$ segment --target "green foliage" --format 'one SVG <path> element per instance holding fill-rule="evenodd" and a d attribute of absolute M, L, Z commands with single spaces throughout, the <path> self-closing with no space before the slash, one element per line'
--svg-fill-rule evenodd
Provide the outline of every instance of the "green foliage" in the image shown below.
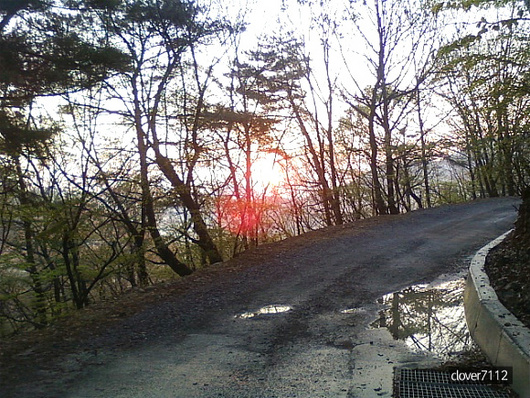
<path fill-rule="evenodd" d="M 28 315 L 31 313 L 30 304 L 33 298 L 33 293 L 31 287 L 31 280 L 28 273 L 25 270 L 27 265 L 23 263 L 23 259 L 14 253 L 0 254 L 0 336 L 7 335 L 27 326 Z"/>
<path fill-rule="evenodd" d="M 434 205 L 438 206 L 446 204 L 454 204 L 463 203 L 471 199 L 471 187 L 469 182 L 465 181 L 441 181 L 434 185 L 433 188 L 435 194 L 434 197 Z"/>
<path fill-rule="evenodd" d="M 75 91 L 92 86 L 106 79 L 114 72 L 127 70 L 130 61 L 121 51 L 108 45 L 104 37 L 98 38 L 95 31 L 87 35 L 87 31 L 92 28 L 91 19 L 86 17 L 79 9 L 72 9 L 65 13 L 59 4 L 37 1 L 3 1 L 0 5 L 1 22 L 0 29 L 0 152 L 17 157 L 25 150 L 35 151 L 41 154 L 58 130 L 58 127 L 41 125 L 31 117 L 31 105 L 37 97 Z"/>
<path fill-rule="evenodd" d="M 120 51 L 85 35 L 91 21 L 78 12 L 64 13 L 48 5 L 38 12 L 32 7 L 24 22 L 15 15 L 12 17 L 16 24 L 16 28 L 5 28 L 0 37 L 0 85 L 8 94 L 7 99 L 15 102 L 22 101 L 26 103 L 37 96 L 63 92 L 90 86 L 107 78 L 111 72 L 123 70 L 128 67 L 128 58 Z M 23 9 L 17 9 L 20 13 Z"/>
<path fill-rule="evenodd" d="M 246 68 L 249 77 L 255 78 L 255 88 L 246 93 L 260 103 L 274 105 L 285 99 L 285 95 L 298 99 L 304 98 L 305 93 L 301 87 L 301 80 L 309 74 L 308 58 L 303 52 L 303 43 L 294 36 L 289 38 L 281 37 L 268 37 L 259 45 L 258 49 L 249 53 L 250 61 Z"/>
<path fill-rule="evenodd" d="M 452 9 L 470 11 L 473 7 L 482 8 L 486 8 L 499 7 L 508 4 L 513 3 L 514 0 L 457 0 L 449 1 L 433 0 L 428 3 L 433 13 L 437 14 L 444 10 L 448 10 Z M 526 2 L 529 0 L 523 0 Z"/>
<path fill-rule="evenodd" d="M 67 158 L 61 151 L 59 140 L 54 140 L 60 131 L 56 124 L 42 121 L 32 107 L 43 97 L 63 94 L 79 99 L 76 92 L 85 90 L 87 102 L 106 80 L 119 85 L 137 72 L 145 86 L 141 87 L 141 110 L 149 108 L 153 94 L 160 83 L 159 97 L 170 96 L 175 87 L 163 84 L 174 81 L 179 67 L 190 68 L 181 58 L 191 47 L 208 41 L 210 36 L 228 28 L 223 20 L 210 20 L 194 1 L 94 0 L 69 0 L 54 2 L 20 1 L 0 2 L 0 159 L 14 166 L 3 171 L 0 200 L 5 201 L 0 218 L 2 235 L 0 261 L 11 262 L 0 276 L 0 316 L 14 332 L 18 322 L 39 327 L 72 308 L 81 308 L 98 299 L 111 297 L 129 288 L 167 277 L 167 270 L 161 270 L 160 254 L 146 224 L 144 195 L 133 171 L 122 165 L 105 175 L 106 164 L 98 160 L 102 154 L 89 148 L 95 141 L 80 144 L 75 157 Z M 163 238 L 172 254 L 174 250 L 187 252 L 191 264 L 205 264 L 204 250 L 198 247 L 188 220 L 184 227 Z M 161 188 L 156 193 L 157 205 L 166 207 L 178 200 L 168 198 L 181 191 Z M 92 121 L 79 107 L 80 112 L 68 114 L 77 121 L 81 140 Z M 262 141 L 267 141 L 265 133 L 274 120 L 263 118 L 253 123 Z M 234 112 L 226 117 L 244 123 L 250 112 Z M 203 105 L 199 103 L 196 117 L 190 117 L 189 129 L 201 117 Z M 146 110 L 144 118 L 153 118 L 162 107 Z M 195 158 L 192 153 L 186 158 L 190 163 Z M 127 159 L 135 167 L 136 161 Z"/>
<path fill-rule="evenodd" d="M 476 195 L 483 196 L 495 196 L 506 193 L 512 195 L 520 193 L 530 180 L 530 176 L 527 172 L 528 159 L 521 154 L 527 153 L 526 132 L 530 118 L 529 107 L 530 99 L 527 87 L 530 59 L 530 46 L 527 23 L 521 18 L 524 10 L 515 8 L 518 16 L 497 21 L 487 21 L 483 19 L 477 23 L 478 34 L 465 36 L 456 40 L 443 48 L 438 54 L 439 76 L 444 76 L 447 86 L 446 97 L 457 112 L 461 122 L 463 136 L 463 150 L 467 153 L 473 168 L 472 173 Z M 501 6 L 508 2 L 491 2 L 489 6 Z M 486 5 L 486 1 L 478 3 Z"/>
<path fill-rule="evenodd" d="M 33 125 L 28 123 L 28 117 L 24 115 L 21 111 L 14 111 L 5 108 L 3 109 L 0 108 L 0 152 L 13 156 L 17 156 L 21 153 L 23 149 L 30 148 L 38 152 L 42 152 L 43 146 L 45 146 L 59 130 L 57 127 L 43 127 L 39 128 L 31 127 Z"/>

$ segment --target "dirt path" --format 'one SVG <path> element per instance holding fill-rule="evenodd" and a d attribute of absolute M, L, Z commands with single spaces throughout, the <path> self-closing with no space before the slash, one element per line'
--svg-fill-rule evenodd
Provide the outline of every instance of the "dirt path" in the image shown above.
<path fill-rule="evenodd" d="M 388 382 L 391 376 L 381 371 L 391 369 L 393 363 L 424 363 L 437 360 L 409 352 L 404 345 L 392 341 L 385 330 L 369 330 L 365 327 L 374 317 L 373 304 L 378 297 L 414 283 L 429 281 L 441 274 L 462 269 L 465 265 L 463 260 L 487 242 L 509 229 L 516 217 L 517 199 L 504 198 L 479 201 L 470 204 L 438 208 L 385 219 L 368 221 L 318 232 L 259 249 L 226 264 L 216 266 L 192 280 L 180 282 L 180 287 L 138 313 L 110 324 L 104 332 L 90 333 L 91 339 L 76 338 L 73 342 L 58 342 L 50 347 L 46 359 L 31 360 L 39 350 L 31 347 L 9 358 L 11 367 L 19 365 L 19 376 L 10 371 L 0 384 L 1 397 L 110 397 L 357 397 L 390 396 Z M 361 307 L 364 311 L 342 311 Z"/>

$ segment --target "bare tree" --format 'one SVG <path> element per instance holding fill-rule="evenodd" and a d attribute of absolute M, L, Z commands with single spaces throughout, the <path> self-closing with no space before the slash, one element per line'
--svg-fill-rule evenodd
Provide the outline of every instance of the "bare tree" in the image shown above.
<path fill-rule="evenodd" d="M 160 233 L 154 208 L 154 201 L 151 190 L 149 153 L 152 152 L 157 167 L 174 189 L 182 205 L 190 214 L 194 231 L 197 237 L 196 242 L 203 250 L 210 263 L 223 260 L 211 236 L 203 216 L 200 203 L 194 192 L 194 171 L 202 151 L 199 139 L 201 116 L 205 110 L 205 98 L 207 86 L 213 65 L 206 69 L 204 82 L 200 77 L 201 66 L 197 56 L 197 45 L 223 30 L 224 26 L 216 21 L 201 20 L 204 15 L 195 3 L 185 2 L 147 4 L 133 1 L 127 2 L 119 9 L 107 9 L 102 16 L 118 47 L 125 48 L 133 63 L 131 72 L 123 75 L 124 86 L 109 86 L 110 92 L 122 100 L 127 109 L 127 117 L 134 129 L 140 163 L 140 172 L 144 211 L 151 237 L 161 258 L 179 275 L 186 275 L 192 272 L 189 266 L 180 261 Z M 186 161 L 186 176 L 182 175 L 171 157 L 167 144 L 160 136 L 159 128 L 165 125 L 172 112 L 181 115 L 188 140 L 186 144 L 192 151 Z M 187 66 L 192 72 L 191 80 L 197 89 L 191 97 L 185 88 L 179 92 L 177 83 L 189 77 L 180 75 Z M 182 93 L 185 97 L 185 107 L 169 109 L 166 99 L 173 91 L 176 97 Z M 190 107 L 189 101 L 194 101 L 194 106 Z"/>
<path fill-rule="evenodd" d="M 339 224 L 343 222 L 342 213 L 338 191 L 338 181 L 333 144 L 333 110 L 334 84 L 331 79 L 330 71 L 327 67 L 326 83 L 328 90 L 327 97 L 323 100 L 316 88 L 309 57 L 303 52 L 303 42 L 295 38 L 272 37 L 268 43 L 263 43 L 258 50 L 251 52 L 251 61 L 255 70 L 260 72 L 261 85 L 265 88 L 263 96 L 267 97 L 268 105 L 272 111 L 276 110 L 281 111 L 288 109 L 290 113 L 282 115 L 286 119 L 293 119 L 304 141 L 309 163 L 316 176 L 316 182 L 324 215 L 325 225 Z M 325 122 L 319 117 L 317 101 L 322 101 L 326 112 Z M 324 44 L 325 64 L 329 66 L 329 59 L 325 57 L 329 50 L 328 46 Z M 309 97 L 304 86 L 310 91 Z"/>
<path fill-rule="evenodd" d="M 396 191 L 397 185 L 395 144 L 397 133 L 408 127 L 415 100 L 420 105 L 417 95 L 429 72 L 428 64 L 432 61 L 433 47 L 427 53 L 425 43 L 431 35 L 426 34 L 432 30 L 427 11 L 416 1 L 403 2 L 374 0 L 360 10 L 361 20 L 357 14 L 352 15 L 357 35 L 362 39 L 369 51 L 365 56 L 366 63 L 374 82 L 367 87 L 364 83 L 364 77 L 359 77 L 353 69 L 349 68 L 354 90 L 345 89 L 345 98 L 349 105 L 366 119 L 369 137 L 374 209 L 375 214 L 394 214 L 399 212 L 399 199 Z M 420 108 L 417 112 L 423 139 L 425 134 Z M 383 163 L 383 179 L 380 175 L 379 162 Z M 421 54 L 421 60 L 417 59 L 417 54 Z"/>

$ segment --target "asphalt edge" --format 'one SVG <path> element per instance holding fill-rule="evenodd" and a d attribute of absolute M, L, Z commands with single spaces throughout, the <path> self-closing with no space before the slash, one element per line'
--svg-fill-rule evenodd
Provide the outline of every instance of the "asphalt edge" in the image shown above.
<path fill-rule="evenodd" d="M 530 398 L 530 330 L 500 303 L 497 295 L 491 285 L 484 268 L 485 261 L 489 251 L 502 242 L 511 231 L 510 230 L 480 249 L 471 260 L 464 293 L 464 305 L 466 320 L 471 336 L 494 366 L 513 366 L 513 390 L 523 398 Z"/>

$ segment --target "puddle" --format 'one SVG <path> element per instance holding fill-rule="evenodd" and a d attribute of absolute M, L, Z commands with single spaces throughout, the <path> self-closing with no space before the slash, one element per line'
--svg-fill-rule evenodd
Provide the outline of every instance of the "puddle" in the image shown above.
<path fill-rule="evenodd" d="M 248 319 L 256 317 L 260 315 L 274 314 L 278 314 L 288 312 L 293 308 L 291 306 L 283 305 L 269 305 L 264 307 L 263 307 L 258 310 L 254 312 L 247 312 L 234 316 L 237 318 L 244 319 Z"/>
<path fill-rule="evenodd" d="M 358 308 L 351 308 L 339 311 L 341 312 L 339 313 L 346 314 L 359 314 L 366 313 L 367 311 L 367 309 L 360 307 Z"/>
<path fill-rule="evenodd" d="M 386 328 L 395 340 L 402 340 L 414 351 L 427 351 L 444 360 L 470 348 L 473 344 L 466 324 L 463 303 L 463 293 L 465 286 L 464 273 L 447 276 L 433 284 L 424 284 L 411 286 L 401 291 L 391 293 L 382 297 L 377 301 L 385 307 L 379 311 L 379 318 L 371 324 L 371 328 Z"/>

